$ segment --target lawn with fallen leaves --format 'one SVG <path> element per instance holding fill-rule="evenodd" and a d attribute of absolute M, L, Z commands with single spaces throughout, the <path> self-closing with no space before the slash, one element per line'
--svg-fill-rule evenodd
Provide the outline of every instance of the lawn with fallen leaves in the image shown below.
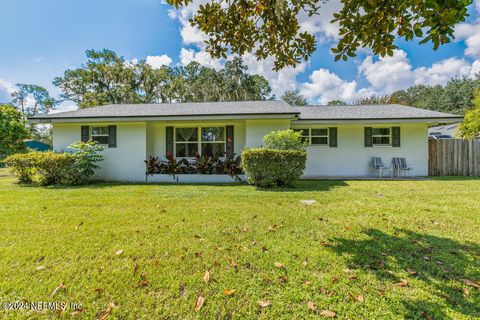
<path fill-rule="evenodd" d="M 301 181 L 297 189 L 265 191 L 246 185 L 154 185 L 102 183 L 79 187 L 55 187 L 19 186 L 15 178 L 0 171 L 0 302 L 62 302 L 67 304 L 66 310 L 0 310 L 0 317 L 10 318 L 187 319 L 472 319 L 480 318 L 480 179 L 449 179 L 418 181 Z M 76 303 L 76 309 L 70 307 L 70 303 Z"/>

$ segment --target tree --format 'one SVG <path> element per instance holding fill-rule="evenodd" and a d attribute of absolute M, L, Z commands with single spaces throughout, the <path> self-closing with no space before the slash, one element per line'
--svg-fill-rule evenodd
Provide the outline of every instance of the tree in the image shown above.
<path fill-rule="evenodd" d="M 296 90 L 287 90 L 281 97 L 284 101 L 293 106 L 304 106 L 308 105 L 308 103 L 305 97 L 301 95 L 298 89 L 294 89 Z"/>
<path fill-rule="evenodd" d="M 463 138 L 480 138 L 480 89 L 476 89 L 475 96 L 473 102 L 474 107 L 468 110 L 465 114 L 463 123 L 460 125 L 459 130 L 460 136 Z"/>
<path fill-rule="evenodd" d="M 276 71 L 287 66 L 294 66 L 310 57 L 316 48 L 315 36 L 300 27 L 299 16 L 312 17 L 320 12 L 326 0 L 229 1 L 217 0 L 210 0 L 200 6 L 190 23 L 208 35 L 207 50 L 214 58 L 225 57 L 229 49 L 235 54 L 243 54 L 254 51 L 259 60 L 271 56 L 275 57 L 274 67 Z M 393 56 L 393 50 L 397 48 L 395 41 L 398 37 L 408 41 L 422 37 L 421 43 L 432 43 L 435 50 L 442 44 L 448 43 L 453 38 L 454 26 L 464 21 L 468 15 L 467 8 L 473 0 L 440 1 L 396 0 L 373 1 L 357 0 L 341 0 L 343 5 L 339 12 L 334 14 L 332 22 L 339 22 L 339 40 L 336 47 L 332 49 L 336 60 L 355 56 L 358 49 L 362 47 L 371 48 L 374 54 Z M 192 0 L 167 0 L 168 3 L 176 7 L 191 5 Z"/>
<path fill-rule="evenodd" d="M 53 83 L 62 91 L 62 98 L 75 102 L 81 108 L 109 104 L 187 102 L 229 101 L 244 100 L 264 100 L 270 97 L 271 89 L 267 80 L 259 75 L 250 75 L 244 62 L 238 57 L 226 62 L 225 67 L 218 71 L 212 68 L 205 67 L 196 62 L 192 62 L 186 66 L 153 68 L 143 60 L 136 63 L 130 63 L 110 50 L 105 49 L 101 51 L 87 50 L 87 62 L 78 69 L 65 71 L 63 77 L 56 77 Z"/>
<path fill-rule="evenodd" d="M 29 137 L 29 133 L 24 125 L 21 112 L 15 109 L 15 107 L 11 105 L 0 105 L 0 157 L 3 156 L 9 155 L 25 150 L 25 145 L 23 141 Z"/>
<path fill-rule="evenodd" d="M 333 101 L 329 101 L 327 104 L 327 105 L 332 106 L 347 105 L 347 103 L 341 100 L 331 100 Z"/>

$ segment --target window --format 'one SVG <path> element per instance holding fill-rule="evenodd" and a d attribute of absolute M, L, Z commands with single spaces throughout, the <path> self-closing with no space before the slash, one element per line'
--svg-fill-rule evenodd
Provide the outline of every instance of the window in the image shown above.
<path fill-rule="evenodd" d="M 92 126 L 91 129 L 91 140 L 96 142 L 101 145 L 108 145 L 109 143 L 109 130 L 108 126 Z"/>
<path fill-rule="evenodd" d="M 391 145 L 391 128 L 372 128 L 372 144 L 375 145 Z"/>
<path fill-rule="evenodd" d="M 305 128 L 306 129 L 292 129 L 296 132 L 301 132 L 302 137 L 302 141 L 306 141 L 311 145 L 325 145 L 325 146 L 329 144 L 329 130 L 326 128 L 313 128 L 309 129 Z"/>
<path fill-rule="evenodd" d="M 223 157 L 225 154 L 225 127 L 194 127 L 190 128 L 175 128 L 175 157 L 193 157 L 198 153 L 212 157 L 213 156 Z"/>

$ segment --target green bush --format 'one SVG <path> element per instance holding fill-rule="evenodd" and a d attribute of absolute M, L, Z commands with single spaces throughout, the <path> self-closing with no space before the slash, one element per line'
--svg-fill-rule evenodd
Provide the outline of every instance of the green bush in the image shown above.
<path fill-rule="evenodd" d="M 304 150 L 306 147 L 306 142 L 302 141 L 302 137 L 300 132 L 296 132 L 291 129 L 287 129 L 289 130 L 273 131 L 268 134 L 264 136 L 263 140 L 266 148 L 282 150 Z"/>
<path fill-rule="evenodd" d="M 17 176 L 20 182 L 25 184 L 33 182 L 36 171 L 36 169 L 40 156 L 40 152 L 28 152 L 30 153 L 17 154 L 9 156 L 5 159 L 5 162 L 9 168 L 11 172 Z"/>
<path fill-rule="evenodd" d="M 18 176 L 20 183 L 28 183 L 37 182 L 43 185 L 52 185 L 59 184 L 76 185 L 86 183 L 98 167 L 95 163 L 103 160 L 103 155 L 96 153 L 104 149 L 92 142 L 86 143 L 78 143 L 72 144 L 69 148 L 75 150 L 73 153 L 36 152 L 31 152 L 23 154 L 18 154 L 7 157 L 5 161 L 10 168 L 11 172 Z"/>
<path fill-rule="evenodd" d="M 306 150 L 282 150 L 267 148 L 246 148 L 242 154 L 242 166 L 246 174 L 249 183 L 262 188 L 276 187 L 290 187 L 294 186 L 296 181 L 304 172 L 306 164 Z"/>

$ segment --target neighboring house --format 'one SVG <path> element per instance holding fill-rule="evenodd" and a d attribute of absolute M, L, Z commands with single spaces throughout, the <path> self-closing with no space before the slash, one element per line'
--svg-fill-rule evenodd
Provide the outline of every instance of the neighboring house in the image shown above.
<path fill-rule="evenodd" d="M 454 137 L 456 136 L 458 128 L 460 125 L 460 123 L 452 123 L 454 124 L 449 124 L 431 127 L 428 129 L 428 133 L 429 137 L 447 136 Z"/>
<path fill-rule="evenodd" d="M 24 142 L 27 148 L 32 150 L 44 152 L 50 150 L 51 148 L 51 146 L 42 142 L 35 140 L 25 140 Z"/>
<path fill-rule="evenodd" d="M 240 155 L 244 147 L 261 146 L 265 135 L 271 131 L 289 129 L 302 130 L 305 137 L 309 137 L 308 156 L 305 177 L 360 177 L 372 174 L 370 166 L 372 156 L 382 157 L 385 163 L 390 163 L 392 157 L 405 157 L 410 165 L 414 167 L 414 175 L 428 176 L 428 150 L 427 133 L 429 125 L 461 121 L 462 117 L 454 115 L 398 105 L 323 106 L 292 107 L 283 101 L 248 101 L 240 102 L 184 103 L 160 104 L 110 105 L 34 117 L 33 121 L 53 124 L 53 150 L 58 151 L 64 150 L 72 143 L 79 140 L 87 141 L 91 139 L 105 145 L 104 158 L 97 178 L 109 180 L 145 181 L 145 159 L 152 155 L 161 156 L 170 151 L 179 159 L 193 157 L 196 151 L 202 154 L 233 154 Z"/>

